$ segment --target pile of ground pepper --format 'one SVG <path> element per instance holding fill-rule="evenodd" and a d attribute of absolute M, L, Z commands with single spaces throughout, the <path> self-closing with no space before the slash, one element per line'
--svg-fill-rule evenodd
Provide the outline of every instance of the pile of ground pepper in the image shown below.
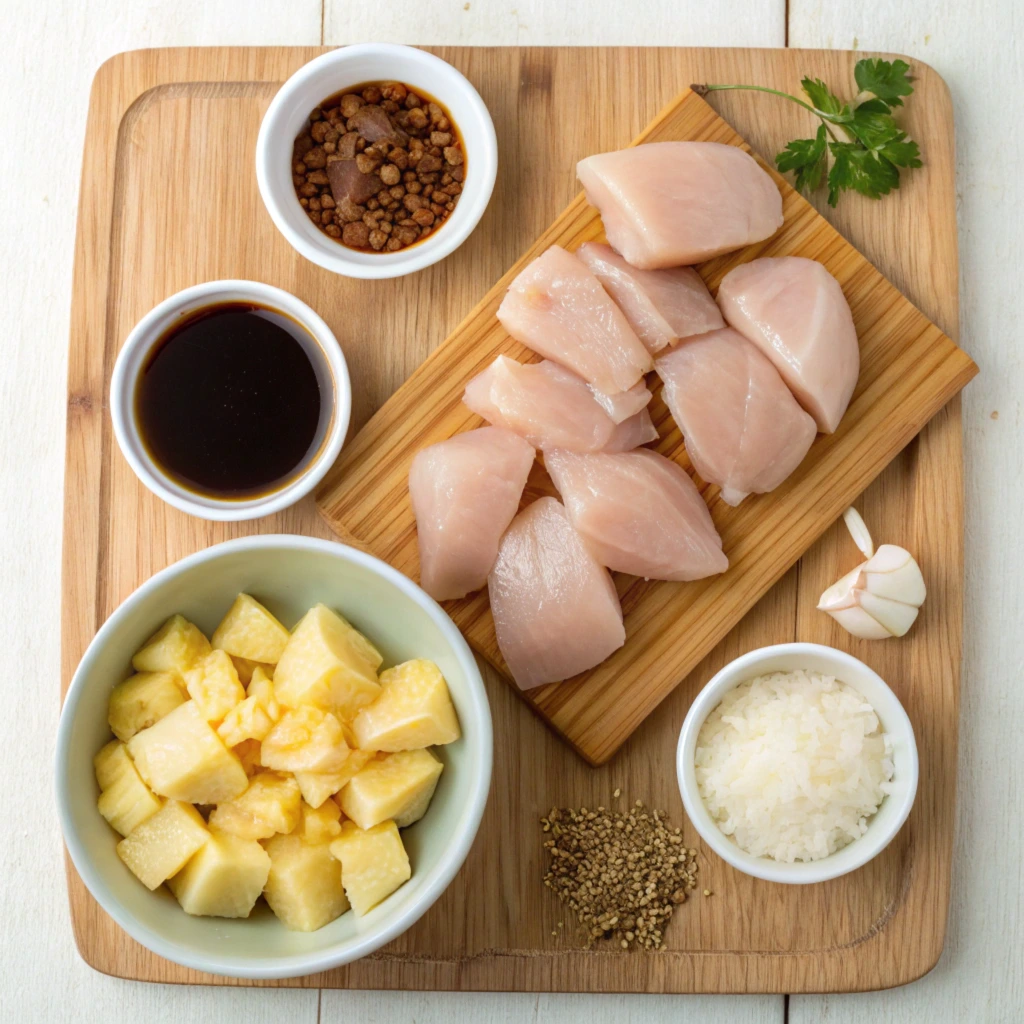
<path fill-rule="evenodd" d="M 543 832 L 551 835 L 544 843 L 551 860 L 543 882 L 556 893 L 560 901 L 574 911 L 587 934 L 587 946 L 602 938 L 615 940 L 622 948 L 636 946 L 654 950 L 662 945 L 664 929 L 676 908 L 696 886 L 696 850 L 685 847 L 680 829 L 666 824 L 666 811 L 647 811 L 639 800 L 628 812 L 618 812 L 599 807 L 595 810 L 553 808 L 541 822 Z"/>

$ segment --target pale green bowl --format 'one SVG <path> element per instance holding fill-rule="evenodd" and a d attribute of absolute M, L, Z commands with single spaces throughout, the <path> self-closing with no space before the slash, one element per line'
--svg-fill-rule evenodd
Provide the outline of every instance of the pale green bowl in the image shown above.
<path fill-rule="evenodd" d="M 225 542 L 177 562 L 148 580 L 113 613 L 94 638 L 75 673 L 60 718 L 56 756 L 56 789 L 61 826 L 74 865 L 95 899 L 127 933 L 155 953 L 184 966 L 216 974 L 257 979 L 301 976 L 340 966 L 376 950 L 406 930 L 434 903 L 462 866 L 476 834 L 487 799 L 492 765 L 492 723 L 484 686 L 473 655 L 452 620 L 416 584 L 381 561 L 341 544 L 297 536 L 260 536 Z M 130 656 L 172 613 L 181 612 L 209 635 L 240 590 L 253 594 L 289 627 L 318 601 L 338 610 L 380 648 L 386 666 L 419 656 L 437 662 L 446 679 L 461 722 L 462 739 L 437 751 L 446 766 L 427 815 L 402 833 L 414 871 L 411 880 L 362 918 L 350 912 L 315 933 L 288 932 L 265 907 L 245 920 L 189 917 L 165 889 L 150 893 L 115 855 L 118 837 L 97 811 L 92 756 L 112 737 L 106 721 L 109 690 L 130 673 Z"/>

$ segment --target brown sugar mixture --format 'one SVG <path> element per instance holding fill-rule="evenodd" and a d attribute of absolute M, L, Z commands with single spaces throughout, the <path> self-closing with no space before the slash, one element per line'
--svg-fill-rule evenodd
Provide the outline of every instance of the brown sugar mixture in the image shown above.
<path fill-rule="evenodd" d="M 459 132 L 445 109 L 432 98 L 397 81 L 363 84 L 328 98 L 310 113 L 309 123 L 294 142 L 292 172 L 298 199 L 313 223 L 324 233 L 350 248 L 366 251 L 393 252 L 412 245 L 438 230 L 455 208 L 462 190 L 466 171 L 465 153 Z"/>
<path fill-rule="evenodd" d="M 590 947 L 599 938 L 613 939 L 623 949 L 634 945 L 646 949 L 662 947 L 664 929 L 676 906 L 684 902 L 697 883 L 696 849 L 686 849 L 680 830 L 666 823 L 666 811 L 646 811 L 640 801 L 627 811 L 552 808 L 541 823 L 550 860 L 544 882 L 577 917 Z"/>

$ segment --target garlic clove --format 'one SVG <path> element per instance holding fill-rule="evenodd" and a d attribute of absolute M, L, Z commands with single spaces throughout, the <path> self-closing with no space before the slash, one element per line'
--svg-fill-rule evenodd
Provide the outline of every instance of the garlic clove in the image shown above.
<path fill-rule="evenodd" d="M 862 566 L 858 566 L 822 593 L 817 609 L 828 612 L 856 606 L 852 596 L 852 592 L 860 577 Z"/>
<path fill-rule="evenodd" d="M 875 553 L 874 545 L 869 531 L 861 515 L 854 507 L 850 506 L 843 513 L 844 521 L 852 538 L 859 549 L 867 559 L 871 559 Z"/>
<path fill-rule="evenodd" d="M 886 630 L 889 636 L 902 636 L 906 634 L 918 616 L 918 607 L 877 595 L 868 590 L 857 590 L 855 594 L 860 607 Z"/>
<path fill-rule="evenodd" d="M 925 601 L 926 587 L 918 562 L 905 549 L 892 545 L 882 545 L 874 558 L 870 559 L 863 567 L 865 579 L 864 587 L 876 595 L 919 607 Z"/>
<path fill-rule="evenodd" d="M 854 636 L 869 640 L 886 639 L 892 637 L 890 631 L 856 602 L 852 606 L 828 610 L 829 614 L 848 632 Z"/>

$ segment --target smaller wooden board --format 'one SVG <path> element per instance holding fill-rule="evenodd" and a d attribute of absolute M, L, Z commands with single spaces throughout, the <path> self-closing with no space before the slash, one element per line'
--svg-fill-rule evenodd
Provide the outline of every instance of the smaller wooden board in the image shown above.
<path fill-rule="evenodd" d="M 821 261 L 841 284 L 852 311 L 861 347 L 861 371 L 856 392 L 837 432 L 818 436 L 800 468 L 771 494 L 751 496 L 732 509 L 692 469 L 680 433 L 660 397 L 660 382 L 653 376 L 651 412 L 660 434 L 657 450 L 688 468 L 705 494 L 731 564 L 725 574 L 689 583 L 658 582 L 617 574 L 627 636 L 625 645 L 595 668 L 570 680 L 531 690 L 522 695 L 590 764 L 608 760 L 651 712 L 721 640 L 950 398 L 974 376 L 978 368 L 778 174 L 762 162 L 783 192 L 784 225 L 771 239 L 710 261 L 697 268 L 714 294 L 723 276 L 735 266 L 761 256 L 798 255 Z M 494 315 L 511 281 L 526 264 L 555 243 L 572 251 L 585 241 L 605 239 L 599 215 L 581 193 L 348 445 L 318 491 L 317 504 L 329 524 L 343 539 L 366 549 L 415 579 L 420 570 L 415 525 L 407 484 L 410 461 L 420 449 L 484 422 L 460 401 L 466 383 L 502 353 L 524 362 L 540 358 L 508 335 Z M 633 143 L 679 140 L 712 141 L 750 148 L 704 100 L 688 89 L 665 109 Z M 475 649 L 509 679 L 497 642 L 486 590 L 445 606 Z M 545 473 L 533 472 L 522 503 L 555 492 Z"/>

